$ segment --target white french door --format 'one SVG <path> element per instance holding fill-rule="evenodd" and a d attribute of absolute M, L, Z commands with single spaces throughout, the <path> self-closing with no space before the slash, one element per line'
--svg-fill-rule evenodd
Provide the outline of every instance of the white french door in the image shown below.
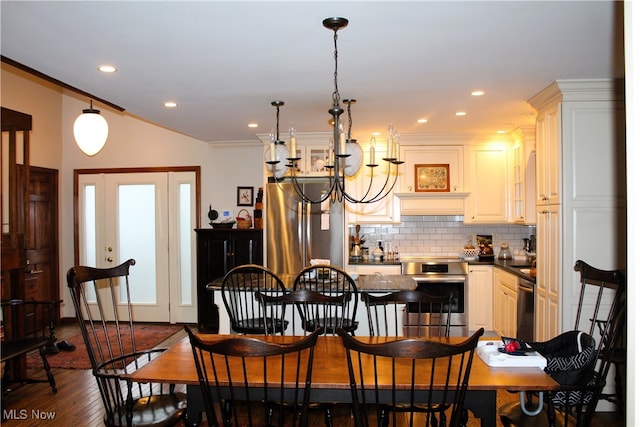
<path fill-rule="evenodd" d="M 80 264 L 102 268 L 117 266 L 131 257 L 137 262 L 130 270 L 130 289 L 135 320 L 154 322 L 195 322 L 197 317 L 194 294 L 195 290 L 195 265 L 193 254 L 192 231 L 195 225 L 195 174 L 191 172 L 152 172 L 148 173 L 116 173 L 82 174 L 78 175 L 79 229 L 79 252 Z M 126 291 L 122 285 L 119 290 L 121 301 L 125 301 Z"/>

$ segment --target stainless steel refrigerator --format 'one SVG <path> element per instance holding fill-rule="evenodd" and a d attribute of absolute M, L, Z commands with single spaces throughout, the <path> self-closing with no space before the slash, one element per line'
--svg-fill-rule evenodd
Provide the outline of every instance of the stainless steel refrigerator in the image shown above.
<path fill-rule="evenodd" d="M 301 269 L 309 265 L 311 259 L 329 259 L 333 265 L 342 266 L 345 242 L 344 207 L 343 203 L 332 203 L 328 200 L 321 204 L 304 203 L 296 193 L 292 182 L 286 180 L 277 183 L 269 182 L 266 189 L 265 214 L 267 267 L 276 273 L 287 283 L 292 284 L 295 276 Z M 329 188 L 326 178 L 310 178 L 298 178 L 305 194 L 311 199 L 319 199 Z"/>

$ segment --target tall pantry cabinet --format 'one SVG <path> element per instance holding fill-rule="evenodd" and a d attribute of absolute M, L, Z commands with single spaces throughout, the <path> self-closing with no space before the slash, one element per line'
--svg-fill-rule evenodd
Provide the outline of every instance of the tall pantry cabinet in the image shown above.
<path fill-rule="evenodd" d="M 557 80 L 528 101 L 538 112 L 536 124 L 536 165 L 537 273 L 535 311 L 536 315 L 535 340 L 547 340 L 566 330 L 574 329 L 579 289 L 579 277 L 573 269 L 576 260 L 580 259 L 598 268 L 611 269 L 624 267 L 626 263 L 626 222 L 624 104 L 622 84 L 615 80 Z"/>

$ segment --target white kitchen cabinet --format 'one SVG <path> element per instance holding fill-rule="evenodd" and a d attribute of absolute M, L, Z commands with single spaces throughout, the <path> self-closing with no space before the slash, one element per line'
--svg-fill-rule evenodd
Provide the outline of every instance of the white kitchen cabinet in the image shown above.
<path fill-rule="evenodd" d="M 493 318 L 493 266 L 479 265 L 470 265 L 468 277 L 469 284 L 468 303 L 468 311 L 469 333 L 472 333 L 483 327 L 486 331 L 490 331 L 494 329 Z"/>
<path fill-rule="evenodd" d="M 579 291 L 579 276 L 573 269 L 575 262 L 580 259 L 600 269 L 616 269 L 625 267 L 626 253 L 626 205 L 625 180 L 624 125 L 623 85 L 609 80 L 560 80 L 553 83 L 528 101 L 538 112 L 536 123 L 537 259 L 536 340 L 548 340 L 559 333 L 573 328 Z"/>
<path fill-rule="evenodd" d="M 561 325 L 559 320 L 560 292 L 561 264 L 557 254 L 561 253 L 562 241 L 562 228 L 561 205 L 544 205 L 538 206 L 537 213 L 538 235 L 537 246 L 535 306 L 535 341 L 546 341 L 558 335 L 561 331 Z"/>
<path fill-rule="evenodd" d="M 517 333 L 517 296 L 518 276 L 497 268 L 494 271 L 494 330 L 499 336 L 515 337 Z"/>
<path fill-rule="evenodd" d="M 453 139 L 448 142 L 452 145 L 442 145 L 442 141 L 434 141 L 434 144 L 404 145 L 405 139 L 403 137 L 403 144 L 400 149 L 400 157 L 404 162 L 400 167 L 400 175 L 399 180 L 398 193 L 415 193 L 415 173 L 416 165 L 435 164 L 444 164 L 449 165 L 449 185 L 451 193 L 462 192 L 464 183 L 463 165 L 464 153 L 464 145 L 467 141 Z M 432 194 L 426 193 L 417 193 L 427 197 Z"/>
<path fill-rule="evenodd" d="M 514 143 L 511 150 L 510 179 L 510 191 L 509 195 L 510 205 L 510 222 L 529 225 L 535 225 L 536 221 L 536 163 L 535 140 L 535 131 L 533 127 L 530 128 L 519 128 L 511 133 Z"/>
<path fill-rule="evenodd" d="M 562 196 L 562 188 L 561 184 L 562 170 L 560 126 L 560 114 L 559 109 L 560 93 L 553 99 L 548 101 L 549 103 L 545 108 L 539 111 L 536 122 L 536 204 L 556 204 L 560 203 Z"/>
<path fill-rule="evenodd" d="M 492 223 L 508 223 L 508 210 L 507 195 L 509 191 L 508 184 L 508 164 L 509 148 L 512 144 L 511 140 L 486 144 L 472 144 L 466 148 L 465 163 L 468 173 L 465 178 L 465 187 L 470 193 L 465 202 L 465 213 L 464 222 L 473 224 Z"/>

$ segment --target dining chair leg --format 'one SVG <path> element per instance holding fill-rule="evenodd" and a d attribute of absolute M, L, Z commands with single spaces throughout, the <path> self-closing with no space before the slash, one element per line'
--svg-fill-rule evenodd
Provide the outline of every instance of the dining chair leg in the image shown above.
<path fill-rule="evenodd" d="M 333 427 L 332 418 L 332 416 L 330 408 L 327 408 L 325 411 L 325 421 L 326 427 Z"/>

